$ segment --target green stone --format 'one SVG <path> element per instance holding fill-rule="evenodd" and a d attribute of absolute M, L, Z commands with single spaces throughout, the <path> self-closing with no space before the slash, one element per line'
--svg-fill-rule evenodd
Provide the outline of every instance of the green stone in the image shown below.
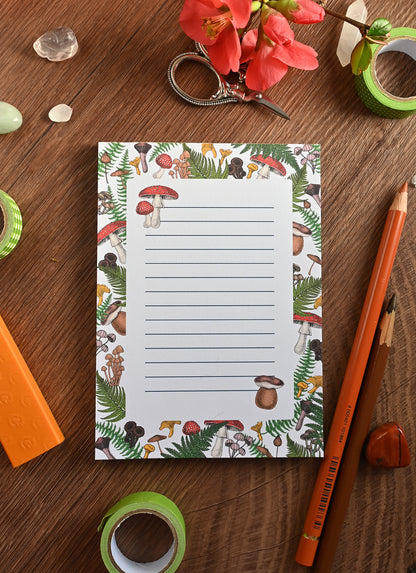
<path fill-rule="evenodd" d="M 4 134 L 12 132 L 18 129 L 22 124 L 23 119 L 21 114 L 18 109 L 11 105 L 5 102 L 0 101 L 0 134 Z"/>

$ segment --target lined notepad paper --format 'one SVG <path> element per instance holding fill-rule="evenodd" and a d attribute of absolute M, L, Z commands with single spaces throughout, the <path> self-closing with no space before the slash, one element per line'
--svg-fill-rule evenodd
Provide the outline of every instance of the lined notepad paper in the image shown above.
<path fill-rule="evenodd" d="M 245 146 L 226 144 L 211 145 L 208 151 L 201 144 L 135 143 L 102 143 L 99 150 L 98 284 L 97 329 L 97 458 L 202 457 L 262 457 L 295 455 L 322 455 L 322 437 L 317 430 L 322 418 L 322 383 L 321 360 L 313 348 L 321 343 L 321 307 L 315 305 L 321 290 L 320 263 L 308 272 L 320 247 L 320 199 L 306 192 L 311 184 L 319 191 L 319 146 L 296 153 L 302 146 Z M 306 246 L 294 256 L 293 223 L 304 228 L 297 236 Z M 298 309 L 295 299 L 298 292 L 303 297 Z M 301 438 L 312 424 L 310 438 Z M 110 231 L 104 240 L 106 226 Z"/>

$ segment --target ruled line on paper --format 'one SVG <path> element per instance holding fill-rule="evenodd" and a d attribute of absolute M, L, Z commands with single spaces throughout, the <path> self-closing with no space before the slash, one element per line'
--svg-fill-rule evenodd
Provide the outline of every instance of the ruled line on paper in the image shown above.
<path fill-rule="evenodd" d="M 279 216 L 277 209 L 276 189 L 269 186 L 269 194 L 256 196 L 252 186 L 240 194 L 240 186 L 228 181 L 221 185 L 209 187 L 209 193 L 197 194 L 193 189 L 187 194 L 178 187 L 179 200 L 165 205 L 161 213 L 160 229 L 145 231 L 141 234 L 142 256 L 141 294 L 137 293 L 141 305 L 143 348 L 142 374 L 145 392 L 186 392 L 188 396 L 193 392 L 257 392 L 253 379 L 258 375 L 275 369 L 277 317 L 276 308 L 279 292 L 276 287 L 278 251 L 276 232 Z M 248 206 L 260 200 L 261 205 Z"/>

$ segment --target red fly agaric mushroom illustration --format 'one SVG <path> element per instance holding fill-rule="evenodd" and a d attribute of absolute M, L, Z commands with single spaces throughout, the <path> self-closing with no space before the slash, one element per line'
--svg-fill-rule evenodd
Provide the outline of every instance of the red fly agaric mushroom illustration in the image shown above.
<path fill-rule="evenodd" d="M 276 160 L 271 156 L 264 157 L 261 153 L 258 155 L 254 155 L 250 157 L 250 161 L 260 166 L 260 168 L 257 174 L 257 178 L 262 179 L 270 179 L 270 172 L 285 176 L 286 174 L 286 170 L 284 166 L 280 162 Z"/>
<path fill-rule="evenodd" d="M 177 192 L 170 188 L 165 186 L 159 185 L 154 185 L 146 188 L 139 192 L 139 198 L 153 198 L 153 206 L 154 210 L 152 218 L 152 228 L 159 228 L 160 224 L 160 209 L 164 207 L 163 200 L 176 200 L 179 196 Z"/>
<path fill-rule="evenodd" d="M 199 433 L 200 429 L 200 427 L 196 422 L 191 420 L 192 421 L 186 421 L 183 426 L 182 430 L 184 435 L 194 435 Z"/>
<path fill-rule="evenodd" d="M 165 170 L 167 170 L 171 169 L 172 165 L 172 161 L 171 157 L 167 154 L 163 153 L 156 157 L 156 163 L 159 167 L 159 170 L 153 174 L 153 178 L 160 179 L 163 175 Z"/>
<path fill-rule="evenodd" d="M 302 224 L 297 222 L 292 222 L 293 246 L 293 256 L 297 256 L 302 252 L 304 244 L 304 238 L 312 235 L 312 230 Z"/>
<path fill-rule="evenodd" d="M 254 381 L 259 388 L 256 394 L 255 402 L 256 406 L 260 408 L 269 410 L 274 408 L 277 404 L 278 398 L 276 390 L 284 385 L 284 382 L 275 376 L 263 375 L 255 377 Z"/>
<path fill-rule="evenodd" d="M 116 250 L 119 257 L 120 262 L 125 265 L 126 261 L 126 252 L 122 244 L 122 240 L 120 239 L 119 235 L 126 227 L 126 221 L 120 220 L 108 224 L 100 230 L 97 236 L 97 244 L 99 245 L 109 241 L 111 246 Z"/>
<path fill-rule="evenodd" d="M 147 228 L 151 227 L 151 216 L 154 210 L 153 206 L 147 201 L 140 201 L 137 206 L 136 209 L 137 214 L 145 216 L 143 227 Z"/>
<path fill-rule="evenodd" d="M 224 424 L 215 434 L 216 440 L 212 449 L 211 452 L 212 457 L 217 458 L 221 458 L 222 456 L 224 442 L 228 437 L 228 430 L 239 432 L 244 431 L 244 425 L 238 420 L 205 420 L 204 423 L 208 427 L 213 425 Z"/>
<path fill-rule="evenodd" d="M 312 335 L 311 326 L 322 328 L 322 318 L 314 313 L 305 313 L 304 315 L 300 315 L 294 314 L 293 321 L 301 325 L 299 329 L 299 337 L 297 342 L 294 348 L 295 353 L 302 355 L 305 350 L 307 341 L 307 337 Z"/>

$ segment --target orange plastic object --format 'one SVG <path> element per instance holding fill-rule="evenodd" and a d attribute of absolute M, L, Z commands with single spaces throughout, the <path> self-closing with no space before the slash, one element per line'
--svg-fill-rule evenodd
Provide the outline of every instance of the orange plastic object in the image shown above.
<path fill-rule="evenodd" d="M 39 388 L 14 341 L 4 322 L 0 316 L 0 440 L 14 468 L 49 450 L 63 441 L 64 437 Z"/>

